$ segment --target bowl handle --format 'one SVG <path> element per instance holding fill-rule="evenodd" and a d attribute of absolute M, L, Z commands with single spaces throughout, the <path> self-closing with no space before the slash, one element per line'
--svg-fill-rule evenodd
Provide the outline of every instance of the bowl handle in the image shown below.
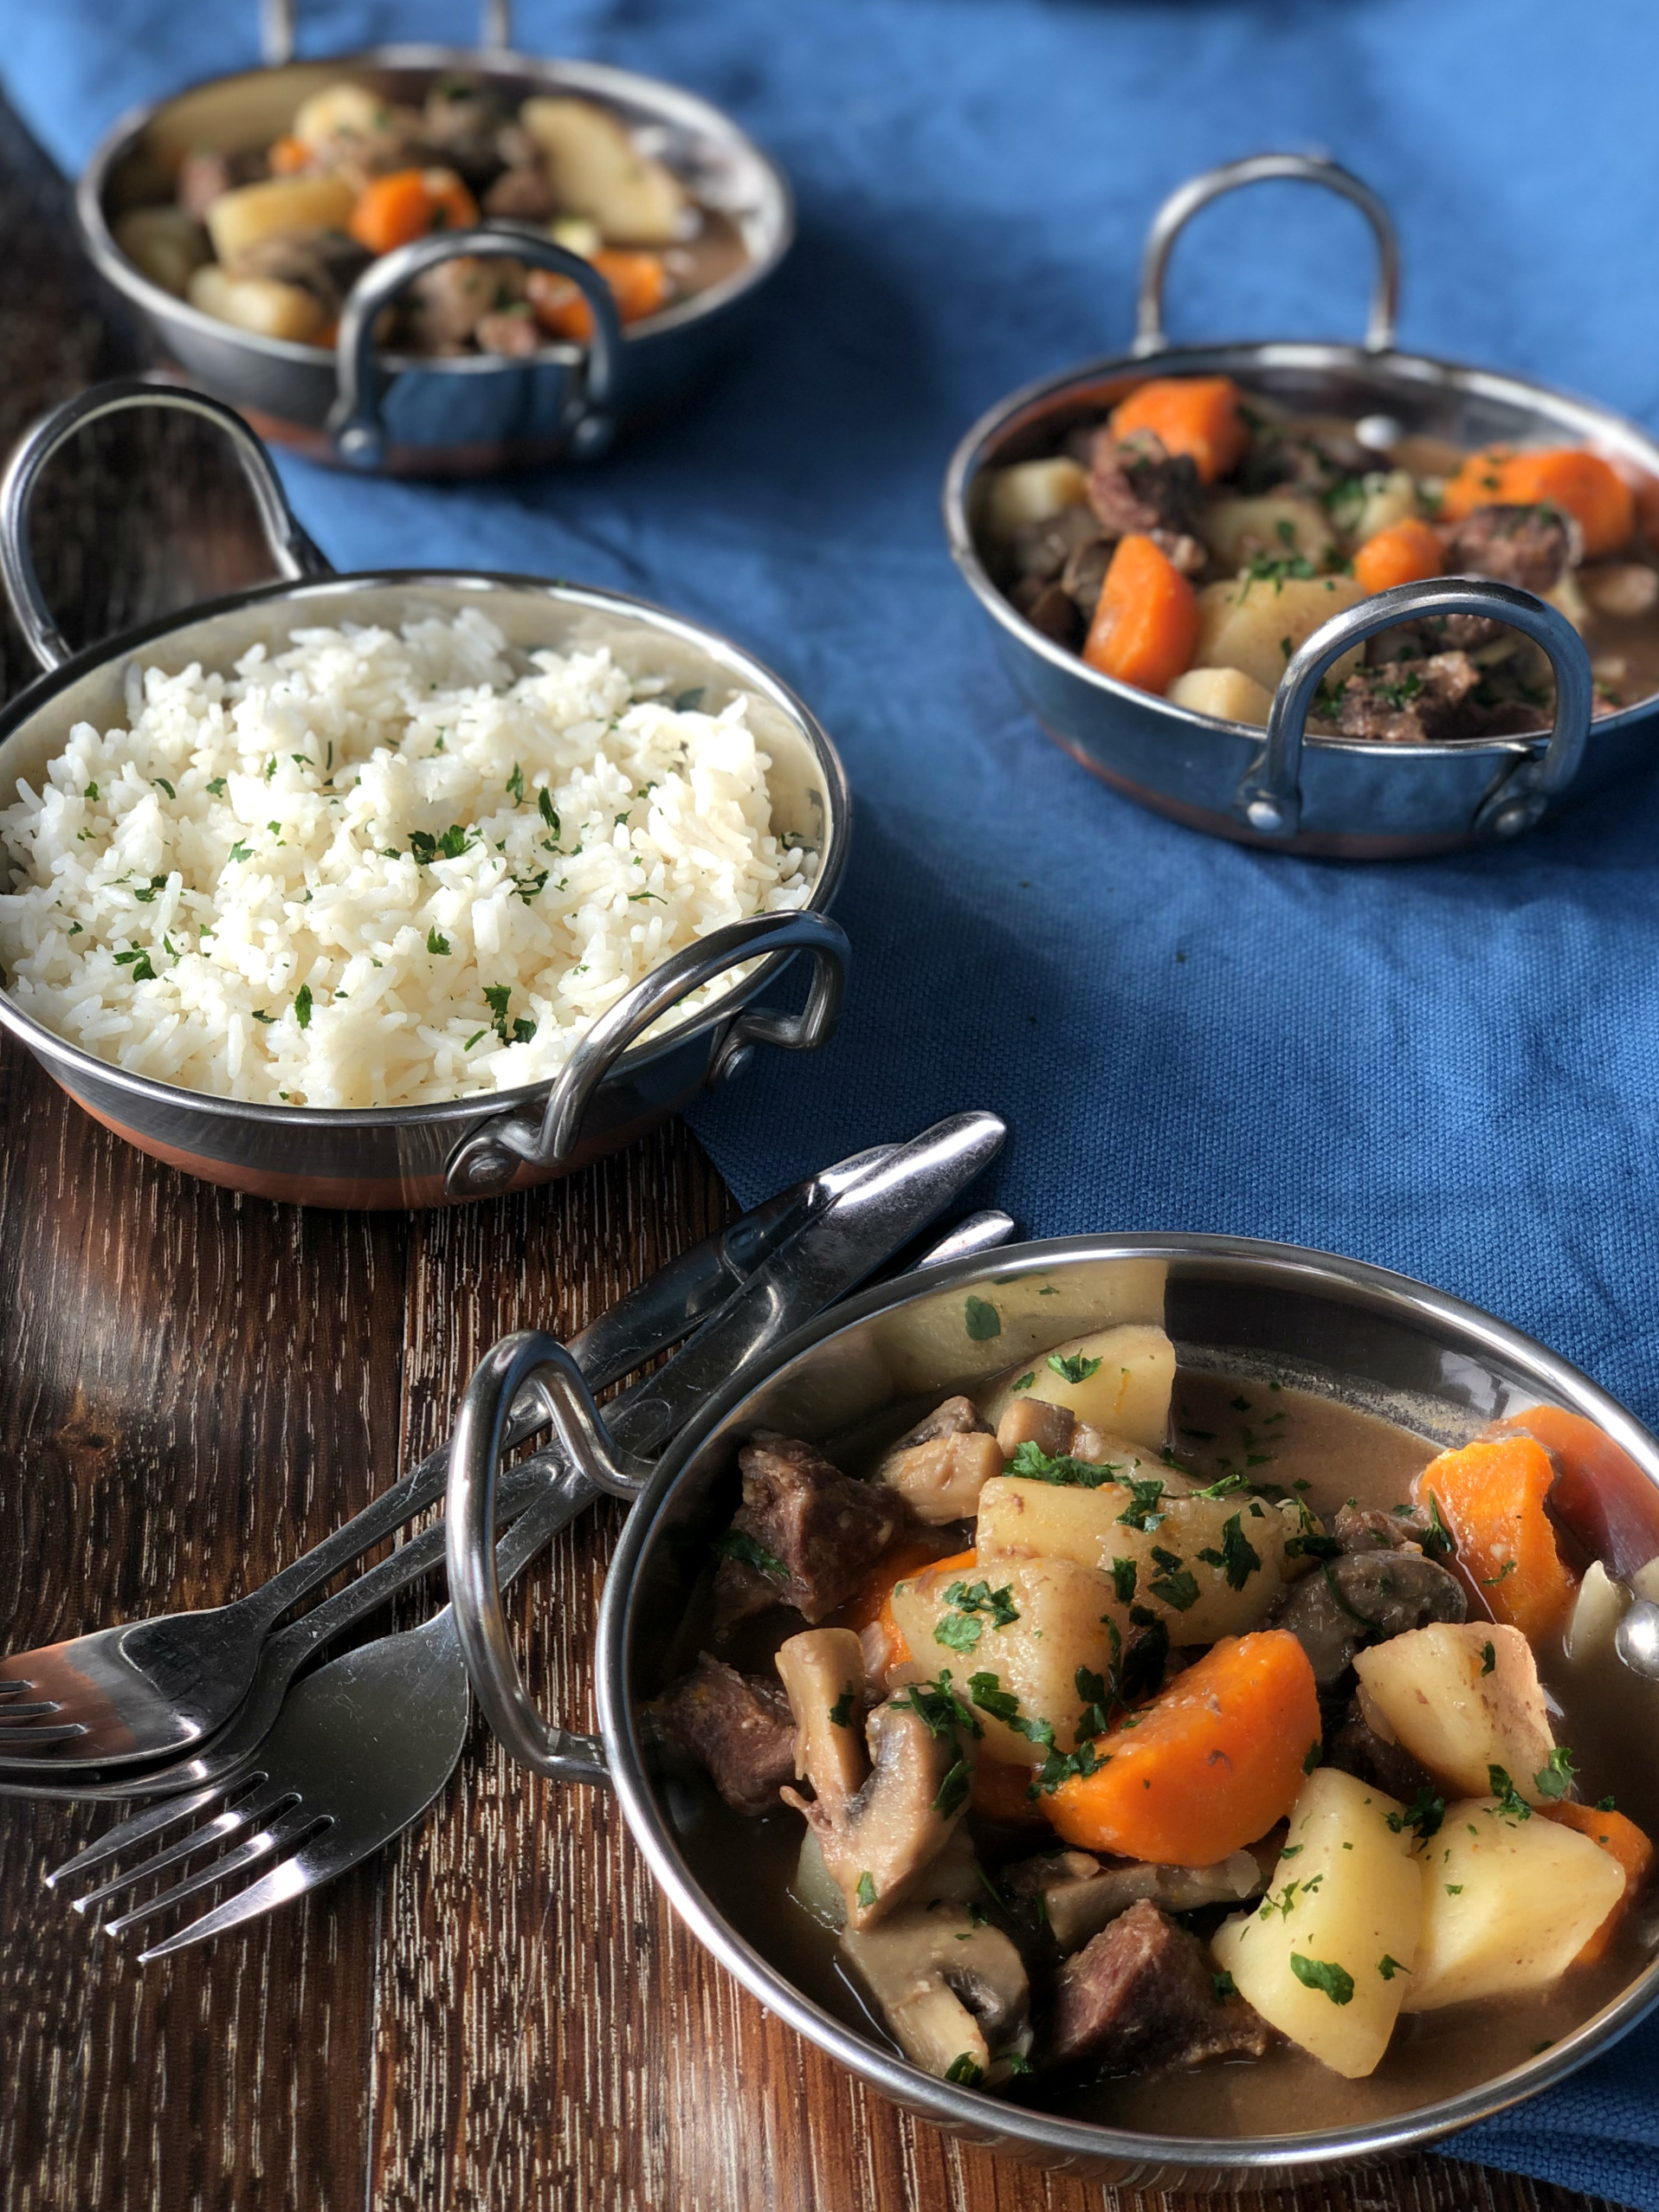
<path fill-rule="evenodd" d="M 294 579 L 329 576 L 334 571 L 294 517 L 269 455 L 255 434 L 232 408 L 200 392 L 168 384 L 132 377 L 99 384 L 51 410 L 29 429 L 15 451 L 0 485 L 0 580 L 29 647 L 48 671 L 70 660 L 73 652 L 45 602 L 30 546 L 29 519 L 41 475 L 58 450 L 92 422 L 136 409 L 165 408 L 200 416 L 229 436 L 256 505 L 263 535 L 280 574 Z"/>
<path fill-rule="evenodd" d="M 573 1357 L 557 1339 L 539 1332 L 521 1332 L 503 1338 L 484 1357 L 468 1383 L 450 1444 L 445 1525 L 449 1595 L 466 1667 L 484 1714 L 494 1733 L 514 1757 L 549 1778 L 597 1782 L 607 1779 L 603 1748 L 595 1739 L 546 1725 L 526 1687 L 511 1647 L 502 1608 L 495 1541 L 495 1502 L 500 1460 L 513 1403 L 526 1389 L 540 1392 L 571 1472 L 562 1481 L 561 1523 L 597 1494 L 635 1498 L 653 1468 L 616 1445 Z"/>
<path fill-rule="evenodd" d="M 416 277 L 446 261 L 462 256 L 518 260 L 568 278 L 583 293 L 593 319 L 593 333 L 586 349 L 585 377 L 564 425 L 571 454 L 576 459 L 596 459 L 608 446 L 615 428 L 611 410 L 620 359 L 621 327 L 610 286 L 590 261 L 527 229 L 493 225 L 419 239 L 372 261 L 351 289 L 341 313 L 336 345 L 338 396 L 326 422 L 339 458 L 354 468 L 371 469 L 381 465 L 388 440 L 382 409 L 382 378 L 374 332 L 380 314 Z"/>
<path fill-rule="evenodd" d="M 1370 223 L 1377 243 L 1379 266 L 1364 342 L 1368 351 L 1383 352 L 1393 348 L 1398 317 L 1400 275 L 1398 235 L 1385 205 L 1371 188 L 1335 162 L 1323 157 L 1272 152 L 1244 158 L 1209 170 L 1180 187 L 1158 208 L 1147 234 L 1139 289 L 1133 355 L 1139 358 L 1169 350 L 1163 319 L 1163 287 L 1167 262 L 1175 241 L 1192 216 L 1214 199 L 1246 184 L 1269 180 L 1302 181 L 1322 186 L 1358 205 Z"/>
<path fill-rule="evenodd" d="M 1370 636 L 1410 621 L 1457 613 L 1487 616 L 1524 633 L 1548 654 L 1556 683 L 1555 722 L 1544 749 L 1527 744 L 1520 758 L 1486 793 L 1469 825 L 1476 835 L 1508 839 L 1532 827 L 1543 816 L 1550 796 L 1567 784 L 1579 766 L 1591 719 L 1593 685 L 1587 652 L 1575 628 L 1555 607 L 1527 591 L 1484 579 L 1437 578 L 1408 584 L 1367 597 L 1336 614 L 1311 635 L 1290 660 L 1273 700 L 1265 742 L 1240 786 L 1234 809 L 1262 836 L 1288 839 L 1298 830 L 1301 802 L 1301 775 L 1306 721 L 1324 673 L 1342 654 Z M 1456 750 L 1455 739 L 1434 749 Z"/>
<path fill-rule="evenodd" d="M 268 68 L 286 66 L 295 58 L 295 16 L 294 0 L 259 0 L 261 61 Z M 481 0 L 480 43 L 486 51 L 507 49 L 511 45 L 511 0 Z"/>
<path fill-rule="evenodd" d="M 712 1086 L 739 1070 L 756 1044 L 768 1043 L 790 1050 L 814 1050 L 829 1042 L 839 1021 L 851 947 L 838 924 L 810 910 L 750 917 L 711 933 L 668 958 L 622 996 L 584 1035 L 551 1087 L 540 1114 L 515 1110 L 494 1116 L 457 1145 L 446 1165 L 445 1189 L 450 1198 L 472 1198 L 507 1189 L 524 1163 L 555 1173 L 576 1150 L 592 1099 L 627 1049 L 678 1002 L 733 966 L 769 955 L 807 950 L 814 956 L 815 971 L 806 1005 L 797 1016 L 759 1010 L 741 1013 L 728 1025 L 711 1054 L 707 1081 Z"/>

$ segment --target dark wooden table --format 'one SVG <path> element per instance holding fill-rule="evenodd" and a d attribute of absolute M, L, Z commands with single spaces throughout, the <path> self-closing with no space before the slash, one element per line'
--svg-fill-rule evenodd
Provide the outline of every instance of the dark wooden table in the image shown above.
<path fill-rule="evenodd" d="M 605 1797 L 528 1780 L 479 1731 L 459 1777 L 429 1817 L 380 1860 L 249 1932 L 149 1970 L 47 1895 L 39 1876 L 98 1830 L 95 1813 L 0 1803 L 0 2205 L 7 2212 L 451 2207 L 674 2207 L 675 2212 L 1075 2212 L 1113 2203 L 1175 2212 L 1186 2196 L 1124 2193 L 1018 2168 L 898 2116 L 761 2010 L 672 1920 Z M 680 1126 L 548 1191 L 444 1214 L 353 1216 L 278 1208 L 196 1183 L 139 1156 L 83 1116 L 8 1042 L 0 1075 L 0 1646 L 23 1649 L 113 1618 L 232 1598 L 323 1534 L 444 1435 L 470 1366 L 499 1333 L 530 1323 L 571 1330 L 732 1212 L 714 1171 Z M 240 486 L 191 425 L 114 424 L 56 468 L 36 538 L 50 597 L 79 641 L 260 575 L 265 565 Z M 0 107 L 0 448 L 42 407 L 132 358 L 74 248 L 63 186 Z M 1260 2212 L 1571 2212 L 1591 2201 L 1431 2157 L 1220 2202 Z M 562 1545 L 516 1599 L 522 1650 L 543 1705 L 590 1727 L 586 1656 L 616 1516 L 604 1512 Z M 30 673 L 16 629 L 0 638 L 6 696 Z"/>

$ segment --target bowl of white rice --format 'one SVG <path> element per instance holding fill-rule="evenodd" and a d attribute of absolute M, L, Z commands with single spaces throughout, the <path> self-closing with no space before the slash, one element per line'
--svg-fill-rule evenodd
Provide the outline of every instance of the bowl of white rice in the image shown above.
<path fill-rule="evenodd" d="M 414 572 L 297 578 L 199 609 L 65 660 L 0 717 L 0 1020 L 86 1108 L 147 1151 L 210 1179 L 281 1199 L 331 1205 L 423 1205 L 547 1179 L 623 1143 L 748 1059 L 752 1042 L 821 1043 L 838 1010 L 844 938 L 824 913 L 842 866 L 849 808 L 840 761 L 809 710 L 741 650 L 700 627 L 620 595 L 520 577 Z M 31 436 L 0 496 L 8 577 L 44 658 L 55 661 L 23 545 L 33 468 L 90 413 L 185 396 L 126 386 L 72 403 Z M 817 964 L 806 1013 L 798 1019 L 744 1010 L 797 950 Z"/>

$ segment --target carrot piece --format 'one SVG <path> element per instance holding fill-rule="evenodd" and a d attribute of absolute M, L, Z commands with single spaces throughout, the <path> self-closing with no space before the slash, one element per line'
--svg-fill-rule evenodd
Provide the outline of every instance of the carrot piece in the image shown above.
<path fill-rule="evenodd" d="M 1353 565 L 1354 577 L 1366 593 L 1374 593 L 1442 573 L 1444 554 L 1438 535 L 1428 523 L 1413 516 L 1377 532 L 1355 553 Z"/>
<path fill-rule="evenodd" d="M 836 1617 L 837 1624 L 860 1631 L 881 1618 L 894 1584 L 908 1575 L 940 1564 L 935 1546 L 924 1539 L 913 1539 L 892 1545 L 877 1563 L 868 1581 L 842 1608 Z M 972 1554 L 965 1554 L 964 1559 L 971 1562 Z"/>
<path fill-rule="evenodd" d="M 1561 1560 L 1545 1503 L 1557 1474 L 1554 1462 L 1546 1447 L 1529 1435 L 1478 1439 L 1466 1448 L 1441 1454 L 1412 1480 L 1412 1501 L 1426 1505 L 1432 1496 L 1456 1545 L 1458 1564 L 1478 1586 L 1495 1620 L 1534 1639 L 1555 1627 L 1572 1600 L 1578 1586 Z"/>
<path fill-rule="evenodd" d="M 1319 1744 L 1321 1726 L 1314 1671 L 1300 1641 L 1287 1631 L 1270 1630 L 1222 1640 L 1126 1724 L 1094 1741 L 1095 1752 L 1105 1763 L 1090 1774 L 1068 1778 L 1045 1800 L 1052 1825 L 1068 1843 L 1147 1861 L 1191 1866 L 1210 1865 L 1262 1835 L 1290 1811 Z"/>
<path fill-rule="evenodd" d="M 1617 1926 L 1644 1883 L 1655 1853 L 1652 1841 L 1634 1822 L 1613 1809 L 1604 1810 L 1578 1802 L 1562 1801 L 1533 1808 L 1540 1814 L 1584 1834 L 1621 1864 L 1626 1876 L 1623 1894 L 1574 1958 L 1573 1964 L 1590 1964 L 1604 1955 Z"/>
<path fill-rule="evenodd" d="M 273 175 L 287 175 L 300 173 L 309 166 L 312 158 L 311 149 L 297 138 L 286 135 L 277 138 L 269 149 L 268 162 Z"/>
<path fill-rule="evenodd" d="M 436 231 L 465 229 L 478 224 L 478 204 L 459 176 L 449 169 L 409 170 L 372 177 L 357 198 L 349 222 L 351 235 L 374 255 L 382 255 Z"/>
<path fill-rule="evenodd" d="M 1149 537 L 1132 534 L 1122 538 L 1113 554 L 1083 651 L 1084 661 L 1101 673 L 1140 689 L 1161 694 L 1188 667 L 1197 642 L 1199 615 L 1194 588 Z"/>
<path fill-rule="evenodd" d="M 1136 429 L 1154 433 L 1170 454 L 1188 455 L 1195 461 L 1201 481 L 1209 483 L 1232 472 L 1249 443 L 1249 429 L 1240 410 L 1240 393 L 1233 381 L 1226 377 L 1154 378 L 1136 388 L 1114 411 L 1110 418 L 1113 433 L 1120 439 Z"/>
<path fill-rule="evenodd" d="M 934 1557 L 897 1569 L 887 1578 L 875 1618 L 888 1640 L 889 1667 L 910 1663 L 913 1655 L 894 1617 L 891 1602 L 892 1588 L 920 1564 L 926 1564 L 931 1570 L 947 1570 L 964 1571 L 972 1569 L 977 1563 L 977 1553 L 972 1550 L 941 1559 Z M 876 1570 L 879 1578 L 885 1565 L 885 1561 Z"/>
<path fill-rule="evenodd" d="M 1553 1406 L 1538 1405 L 1518 1413 L 1495 1433 L 1525 1432 L 1533 1436 L 1552 1454 L 1559 1470 L 1548 1499 L 1551 1512 L 1591 1557 L 1600 1559 L 1612 1575 L 1625 1580 L 1659 1554 L 1659 1493 L 1629 1454 L 1586 1417 Z"/>
<path fill-rule="evenodd" d="M 985 1818 L 1006 1824 L 1048 1826 L 1047 1816 L 1040 1802 L 1030 1799 L 1031 1770 L 1029 1766 L 997 1761 L 983 1757 L 977 1763 L 971 1800 L 975 1811 Z"/>
<path fill-rule="evenodd" d="M 667 303 L 670 289 L 666 266 L 661 256 L 652 253 L 605 249 L 593 255 L 593 266 L 604 276 L 616 303 L 619 319 L 624 326 L 648 318 Z M 578 287 L 570 280 L 545 270 L 533 270 L 526 280 L 526 293 L 538 319 L 552 332 L 576 343 L 587 343 L 591 336 L 591 313 Z"/>
<path fill-rule="evenodd" d="M 1585 556 L 1592 558 L 1613 553 L 1628 544 L 1636 522 L 1636 495 L 1604 459 L 1578 448 L 1518 452 L 1495 447 L 1470 455 L 1445 487 L 1441 512 L 1445 519 L 1457 521 L 1476 508 L 1489 504 L 1548 505 L 1577 519 L 1583 532 Z"/>

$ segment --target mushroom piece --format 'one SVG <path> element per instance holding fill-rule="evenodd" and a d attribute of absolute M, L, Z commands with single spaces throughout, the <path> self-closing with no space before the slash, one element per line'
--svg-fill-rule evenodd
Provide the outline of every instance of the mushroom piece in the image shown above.
<path fill-rule="evenodd" d="M 1041 1898 L 1044 1919 L 1062 1952 L 1075 1951 L 1133 1905 L 1146 1899 L 1171 1912 L 1185 1912 L 1211 1905 L 1241 1903 L 1259 1896 L 1266 1889 L 1275 1861 L 1262 1861 L 1251 1849 L 1241 1849 L 1209 1867 L 1191 1867 L 1100 1857 L 1077 1849 L 1049 1854 L 1006 1869 L 1003 1880 L 1011 1894 Z"/>
<path fill-rule="evenodd" d="M 925 1870 L 945 1846 L 972 1791 L 973 1718 L 946 1693 L 925 1684 L 912 1685 L 869 1712 L 861 1745 L 857 1726 L 843 1727 L 832 1717 L 836 1682 L 862 1680 L 862 1647 L 852 1631 L 809 1631 L 785 1642 L 776 1657 L 797 1724 L 797 1761 L 815 1790 L 812 1802 L 785 1788 L 780 1796 L 804 1816 L 817 1836 L 826 1870 L 842 1894 L 849 1928 L 862 1930 L 883 1919 L 913 1893 Z"/>
<path fill-rule="evenodd" d="M 846 1931 L 840 1938 L 842 1953 L 868 1987 L 906 2056 L 932 2075 L 976 2084 L 992 2072 L 997 2059 L 1024 2052 L 1030 2040 L 1027 2020 L 1030 1981 L 1018 1951 L 1006 1933 L 987 1923 L 976 1925 L 965 1906 L 908 1909 L 875 1931 Z"/>
<path fill-rule="evenodd" d="M 1296 1636 L 1307 1653 L 1320 1690 L 1328 1691 L 1339 1682 L 1360 1648 L 1436 1622 L 1462 1622 L 1467 1616 L 1468 1601 L 1462 1585 L 1443 1568 L 1410 1550 L 1350 1553 L 1329 1562 L 1298 1585 L 1280 1609 L 1276 1624 Z"/>

